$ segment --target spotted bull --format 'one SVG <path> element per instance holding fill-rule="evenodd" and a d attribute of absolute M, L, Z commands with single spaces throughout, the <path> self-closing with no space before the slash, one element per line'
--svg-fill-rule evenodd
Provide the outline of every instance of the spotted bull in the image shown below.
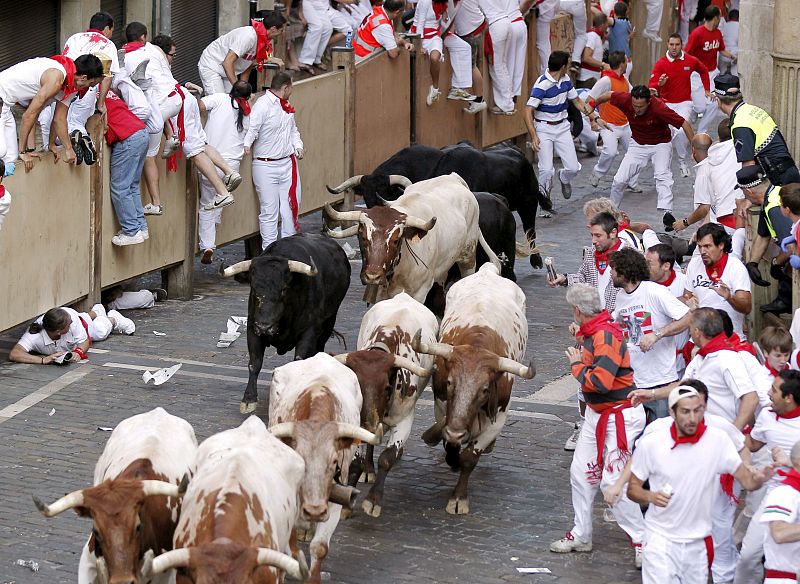
<path fill-rule="evenodd" d="M 417 353 L 411 346 L 412 336 L 419 329 L 423 343 L 431 343 L 437 340 L 438 322 L 433 312 L 403 292 L 394 297 L 378 303 L 369 309 L 362 320 L 358 340 L 358 351 L 335 356 L 357 374 L 363 400 L 361 411 L 361 426 L 372 432 L 377 432 L 381 424 L 388 430 L 387 446 L 380 455 L 376 479 L 373 458 L 373 446 L 369 445 L 357 454 L 350 471 L 350 484 L 355 485 L 363 469 L 367 482 L 375 482 L 362 503 L 363 511 L 377 518 L 381 513 L 385 478 L 395 463 L 401 457 L 413 423 L 416 402 L 427 384 L 433 364 L 433 356 Z"/>
<path fill-rule="evenodd" d="M 491 264 L 485 264 L 478 272 L 453 284 L 448 292 L 446 310 L 440 329 L 439 342 L 429 344 L 421 341 L 418 334 L 414 340 L 414 349 L 437 357 L 433 383 L 436 423 L 423 434 L 423 438 L 431 447 L 444 440 L 447 463 L 455 470 L 460 470 L 460 477 L 445 510 L 453 515 L 469 513 L 468 480 L 482 454 L 490 452 L 506 420 L 514 377 L 532 378 L 536 372 L 532 365 L 524 366 L 519 362 L 524 356 L 527 339 L 524 293 L 515 283 L 499 276 L 497 269 Z"/>
<path fill-rule="evenodd" d="M 75 491 L 48 505 L 34 497 L 34 501 L 41 514 L 51 517 L 73 508 L 79 515 L 91 517 L 93 522 L 92 534 L 80 558 L 78 584 L 144 584 L 150 582 L 164 584 L 170 581 L 171 574 L 165 574 L 153 579 L 142 575 L 144 558 L 172 548 L 172 538 L 179 516 L 179 484 L 191 469 L 197 448 L 195 434 L 190 424 L 160 408 L 127 418 L 114 429 L 95 468 L 93 487 Z"/>

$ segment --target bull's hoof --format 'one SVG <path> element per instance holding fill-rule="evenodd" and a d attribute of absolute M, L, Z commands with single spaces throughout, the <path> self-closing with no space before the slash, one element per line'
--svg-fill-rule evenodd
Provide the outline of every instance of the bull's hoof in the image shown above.
<path fill-rule="evenodd" d="M 340 520 L 346 520 L 350 518 L 353 512 L 353 510 L 349 508 L 345 507 L 343 507 L 341 511 L 340 518 Z"/>
<path fill-rule="evenodd" d="M 256 402 L 240 402 L 240 414 L 246 414 L 253 413 L 256 408 Z"/>
<path fill-rule="evenodd" d="M 446 509 L 447 513 L 455 515 L 465 514 L 469 513 L 469 499 L 459 499 L 454 497 L 449 500 Z"/>
<path fill-rule="evenodd" d="M 530 263 L 533 268 L 539 269 L 543 268 L 543 260 L 541 254 L 537 253 L 533 253 L 529 258 Z"/>
<path fill-rule="evenodd" d="M 359 478 L 359 482 L 362 482 L 370 484 L 375 482 L 376 478 L 375 472 L 362 472 Z"/>
<path fill-rule="evenodd" d="M 436 423 L 428 429 L 422 434 L 422 439 L 428 447 L 434 447 L 441 443 L 442 439 L 442 432 L 445 424 L 445 420 Z"/>
<path fill-rule="evenodd" d="M 371 501 L 369 499 L 365 499 L 362 503 L 362 508 L 367 515 L 374 517 L 380 517 L 382 508 L 380 504 L 375 504 Z"/>
<path fill-rule="evenodd" d="M 312 541 L 315 531 L 313 525 L 310 529 L 296 528 L 297 537 L 297 541 L 308 542 Z"/>
<path fill-rule="evenodd" d="M 482 454 L 489 454 L 493 452 L 496 442 L 496 440 L 494 440 L 483 450 Z"/>

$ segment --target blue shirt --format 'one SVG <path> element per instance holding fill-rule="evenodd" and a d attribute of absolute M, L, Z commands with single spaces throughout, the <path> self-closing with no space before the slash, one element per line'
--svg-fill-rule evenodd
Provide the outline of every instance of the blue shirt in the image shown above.
<path fill-rule="evenodd" d="M 620 51 L 624 52 L 630 58 L 631 52 L 629 38 L 631 30 L 631 22 L 627 19 L 619 18 L 615 18 L 613 25 L 608 28 L 608 36 L 609 52 Z"/>
<path fill-rule="evenodd" d="M 535 119 L 539 121 L 559 121 L 567 118 L 568 100 L 573 100 L 579 97 L 568 76 L 562 77 L 557 83 L 548 70 L 547 71 L 539 77 L 533 87 L 527 105 L 536 110 Z"/>

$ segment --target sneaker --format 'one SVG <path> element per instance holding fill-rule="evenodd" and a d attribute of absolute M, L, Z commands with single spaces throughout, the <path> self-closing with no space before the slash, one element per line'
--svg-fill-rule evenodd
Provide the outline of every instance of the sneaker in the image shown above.
<path fill-rule="evenodd" d="M 166 139 L 164 145 L 161 155 L 161 159 L 166 159 L 172 156 L 180 147 L 180 143 L 179 139 L 174 136 Z"/>
<path fill-rule="evenodd" d="M 100 316 L 107 317 L 107 314 L 105 308 L 102 304 L 98 303 L 91 307 L 90 311 L 95 313 L 95 315 Z"/>
<path fill-rule="evenodd" d="M 207 265 L 212 263 L 213 254 L 213 250 L 211 249 L 205 249 L 202 253 L 201 259 L 201 263 Z"/>
<path fill-rule="evenodd" d="M 503 110 L 497 106 L 493 106 L 490 110 L 491 113 L 497 115 L 505 115 L 510 116 L 515 114 L 516 112 L 517 111 L 513 109 L 509 111 Z"/>
<path fill-rule="evenodd" d="M 641 544 L 634 544 L 635 556 L 635 565 L 636 569 L 641 570 L 642 568 L 643 555 L 642 548 Z"/>
<path fill-rule="evenodd" d="M 149 58 L 141 61 L 130 75 L 130 78 L 132 82 L 144 90 L 144 87 L 142 87 L 143 82 L 150 81 L 146 79 L 146 70 L 149 63 Z"/>
<path fill-rule="evenodd" d="M 223 181 L 225 185 L 228 192 L 233 192 L 242 182 L 242 177 L 238 172 L 234 171 L 233 172 L 224 176 Z"/>
<path fill-rule="evenodd" d="M 488 109 L 488 104 L 484 101 L 476 102 L 478 101 L 473 101 L 467 107 L 463 108 L 463 111 L 469 114 L 476 114 L 487 109 Z"/>
<path fill-rule="evenodd" d="M 665 211 L 662 221 L 666 232 L 672 231 L 672 227 L 676 220 L 673 214 L 669 211 Z"/>
<path fill-rule="evenodd" d="M 629 192 L 639 194 L 643 192 L 642 188 L 637 185 L 629 185 L 628 184 L 627 189 Z"/>
<path fill-rule="evenodd" d="M 168 294 L 166 289 L 160 288 L 157 288 L 148 290 L 153 294 L 155 302 L 165 302 L 168 298 Z"/>
<path fill-rule="evenodd" d="M 149 229 L 145 229 L 143 230 L 139 230 L 138 234 L 139 232 L 143 237 L 143 238 L 145 241 L 149 239 Z"/>
<path fill-rule="evenodd" d="M 564 199 L 570 199 L 572 195 L 572 188 L 570 183 L 566 183 L 559 181 L 561 186 L 562 196 L 563 194 Z"/>
<path fill-rule="evenodd" d="M 574 451 L 576 448 L 578 439 L 582 428 L 583 420 L 575 423 L 574 427 L 574 431 L 572 435 L 568 438 L 564 446 L 564 451 Z"/>
<path fill-rule="evenodd" d="M 431 86 L 428 94 L 426 98 L 426 104 L 431 107 L 433 103 L 439 99 L 440 95 L 440 92 L 437 87 Z"/>
<path fill-rule="evenodd" d="M 205 210 L 211 210 L 224 207 L 230 205 L 234 203 L 234 199 L 232 195 L 226 193 L 224 196 L 219 194 L 214 198 L 213 202 L 209 204 L 204 207 Z"/>
<path fill-rule="evenodd" d="M 147 215 L 162 215 L 164 210 L 162 205 L 155 205 L 151 203 L 147 203 L 143 208 L 144 214 Z"/>
<path fill-rule="evenodd" d="M 80 165 L 83 161 L 83 149 L 81 143 L 81 134 L 80 130 L 74 130 L 70 135 L 71 144 L 76 156 L 76 165 Z"/>
<path fill-rule="evenodd" d="M 463 89 L 454 87 L 449 90 L 447 95 L 447 99 L 450 100 L 475 101 L 476 96 L 471 94 Z"/>
<path fill-rule="evenodd" d="M 125 246 L 130 245 L 139 244 L 144 242 L 144 238 L 140 231 L 133 235 L 127 235 L 123 233 L 116 235 L 111 238 L 112 244 L 118 246 Z"/>
<path fill-rule="evenodd" d="M 85 164 L 92 165 L 97 162 L 97 152 L 92 138 L 88 135 L 80 134 L 80 142 L 83 152 L 83 159 Z"/>
<path fill-rule="evenodd" d="M 591 173 L 589 181 L 591 186 L 596 188 L 599 185 L 600 177 L 598 176 L 594 173 Z"/>
<path fill-rule="evenodd" d="M 115 323 L 114 328 L 114 332 L 130 335 L 135 332 L 135 325 L 132 320 L 122 315 L 116 310 L 112 310 L 108 312 L 108 317 L 114 319 Z"/>
<path fill-rule="evenodd" d="M 588 552 L 592 551 L 592 542 L 587 543 L 581 542 L 575 539 L 571 532 L 567 532 L 564 538 L 551 543 L 550 547 L 550 551 L 556 553 L 584 552 Z"/>
<path fill-rule="evenodd" d="M 690 176 L 691 174 L 690 170 L 688 166 L 684 161 L 680 161 L 679 165 L 681 177 L 686 178 Z"/>

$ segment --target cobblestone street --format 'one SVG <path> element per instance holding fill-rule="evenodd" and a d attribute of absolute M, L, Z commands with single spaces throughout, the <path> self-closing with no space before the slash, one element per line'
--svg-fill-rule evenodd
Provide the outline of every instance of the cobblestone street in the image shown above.
<path fill-rule="evenodd" d="M 446 465 L 442 448 L 427 448 L 419 437 L 433 419 L 432 394 L 427 389 L 418 405 L 414 427 L 403 458 L 388 476 L 381 518 L 366 517 L 359 504 L 350 519 L 339 524 L 324 569 L 331 582 L 347 584 L 557 582 L 567 584 L 606 584 L 641 581 L 627 537 L 614 523 L 604 523 L 602 497 L 596 498 L 594 552 L 561 556 L 548 551 L 550 542 L 563 536 L 572 524 L 569 479 L 570 454 L 562 449 L 577 417 L 574 384 L 563 378 L 568 371 L 563 351 L 571 342 L 566 327 L 572 320 L 562 289 L 548 289 L 544 270 L 532 270 L 526 259 L 516 261 L 518 283 L 526 293 L 529 328 L 527 358 L 532 358 L 538 371 L 534 380 L 515 380 L 511 414 L 493 453 L 482 458 L 470 481 L 470 515 L 449 516 L 444 509 L 457 477 Z M 75 583 L 81 548 L 90 532 L 91 522 L 70 512 L 49 520 L 42 517 L 32 503 L 31 494 L 50 501 L 67 492 L 90 485 L 95 464 L 109 435 L 98 427 L 113 427 L 126 417 L 160 406 L 192 423 L 199 440 L 241 423 L 239 404 L 247 378 L 247 348 L 244 334 L 227 349 L 215 347 L 229 315 L 246 315 L 248 287 L 216 275 L 220 257 L 228 264 L 243 258 L 244 246 L 240 242 L 216 253 L 214 266 L 196 265 L 195 298 L 189 302 L 170 300 L 150 310 L 128 312 L 138 327 L 134 336 L 115 335 L 91 348 L 90 363 L 62 368 L 8 363 L 7 354 L 25 327 L 0 335 L 0 483 L 3 510 L 0 522 L 0 584 Z M 544 255 L 554 255 L 559 272 L 576 270 L 581 260 L 581 247 L 589 243 L 581 206 L 596 191 L 587 182 L 596 158 L 582 158 L 583 170 L 573 183 L 574 197 L 564 202 L 556 183 L 552 196 L 558 203 L 554 217 L 537 219 L 538 242 Z M 360 259 L 355 259 L 351 286 L 335 327 L 346 337 L 348 349 L 355 347 L 360 320 L 365 311 L 359 277 Z M 645 194 L 626 193 L 624 206 L 634 221 L 648 222 L 661 231 L 661 213 L 656 210 L 652 167 L 640 177 Z M 675 216 L 684 217 L 692 208 L 692 179 L 679 178 L 677 161 L 673 159 Z M 292 354 L 279 357 L 269 348 L 261 376 L 257 414 L 266 420 L 266 397 L 272 368 L 288 361 Z M 183 368 L 163 386 L 144 385 L 142 372 L 181 363 Z M 302 219 L 304 231 L 319 231 L 319 214 Z M 550 568 L 552 575 L 518 573 L 517 567 Z M 39 572 L 15 564 L 17 559 L 37 561 Z M 609 195 L 611 176 L 602 180 L 596 194 Z M 345 350 L 334 338 L 326 346 L 331 353 Z M 346 241 L 357 250 L 354 237 Z"/>

